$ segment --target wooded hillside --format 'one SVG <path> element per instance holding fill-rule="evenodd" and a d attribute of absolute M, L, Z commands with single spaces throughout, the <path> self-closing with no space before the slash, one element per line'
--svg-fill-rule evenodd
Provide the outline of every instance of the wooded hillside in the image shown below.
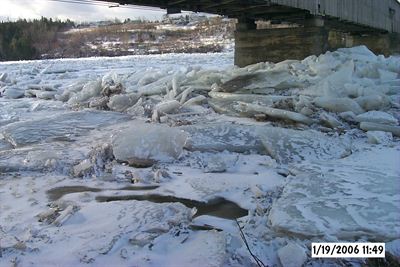
<path fill-rule="evenodd" d="M 62 31 L 73 27 L 74 23 L 68 20 L 64 21 L 48 19 L 43 17 L 44 18 L 27 21 L 25 19 L 14 22 L 0 22 L 0 61 L 30 59 L 38 59 L 44 51 L 48 51 L 55 48 L 58 44 L 58 40 L 57 35 Z"/>

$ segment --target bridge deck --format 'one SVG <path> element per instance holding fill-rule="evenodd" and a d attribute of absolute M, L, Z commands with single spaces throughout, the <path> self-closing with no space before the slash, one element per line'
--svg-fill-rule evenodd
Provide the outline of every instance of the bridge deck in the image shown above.
<path fill-rule="evenodd" d="M 158 7 L 173 10 L 183 10 L 218 14 L 236 18 L 244 17 L 252 19 L 266 19 L 295 21 L 302 18 L 307 14 L 324 16 L 332 21 L 335 21 L 342 25 L 356 25 L 383 31 L 400 33 L 400 3 L 395 0 L 195 0 L 166 0 L 162 1 L 156 0 L 105 0 L 109 2 L 116 2 L 122 4 L 131 4 Z"/>

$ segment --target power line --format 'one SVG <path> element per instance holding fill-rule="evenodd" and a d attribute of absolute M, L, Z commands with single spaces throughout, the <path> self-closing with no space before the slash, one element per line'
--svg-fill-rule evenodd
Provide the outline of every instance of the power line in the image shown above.
<path fill-rule="evenodd" d="M 117 8 L 121 8 L 139 10 L 159 11 L 163 11 L 162 9 L 149 7 L 132 5 L 120 5 L 116 3 L 115 5 L 111 4 L 113 3 L 94 0 L 48 0 L 46 1 L 65 3 L 75 4 L 79 4 L 97 6 L 108 7 Z"/>

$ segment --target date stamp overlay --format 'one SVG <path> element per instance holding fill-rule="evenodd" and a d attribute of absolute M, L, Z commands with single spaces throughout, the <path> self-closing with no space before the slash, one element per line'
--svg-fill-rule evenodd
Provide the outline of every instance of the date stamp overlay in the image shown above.
<path fill-rule="evenodd" d="M 385 243 L 311 243 L 311 254 L 312 258 L 385 258 Z"/>

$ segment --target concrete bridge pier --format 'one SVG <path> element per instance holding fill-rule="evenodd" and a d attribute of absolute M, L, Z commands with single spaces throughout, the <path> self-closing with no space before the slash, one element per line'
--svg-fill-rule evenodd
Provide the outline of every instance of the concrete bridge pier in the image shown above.
<path fill-rule="evenodd" d="M 245 22 L 239 20 L 235 34 L 235 65 L 242 67 L 252 64 L 265 61 L 278 62 L 287 59 L 302 59 L 313 54 L 320 54 L 326 52 L 329 48 L 327 42 L 329 34 L 324 27 L 324 22 L 315 18 L 306 21 L 302 27 L 289 27 L 283 28 L 278 26 L 274 28 L 262 29 L 256 29 L 254 21 L 252 26 L 249 21 Z"/>
<path fill-rule="evenodd" d="M 273 62 L 279 62 L 288 59 L 296 59 L 300 60 L 310 55 L 317 55 L 343 47 L 351 47 L 359 45 L 365 45 L 371 50 L 377 54 L 389 55 L 395 53 L 400 53 L 400 35 L 396 33 L 390 33 L 346 31 L 342 29 L 336 29 L 329 25 L 323 18 L 317 17 L 312 17 L 303 21 L 302 26 L 281 28 L 279 25 L 266 29 L 256 29 L 256 25 L 254 21 L 242 19 L 237 23 L 237 28 L 235 34 L 235 65 L 242 67 L 255 63 L 268 61 Z"/>

